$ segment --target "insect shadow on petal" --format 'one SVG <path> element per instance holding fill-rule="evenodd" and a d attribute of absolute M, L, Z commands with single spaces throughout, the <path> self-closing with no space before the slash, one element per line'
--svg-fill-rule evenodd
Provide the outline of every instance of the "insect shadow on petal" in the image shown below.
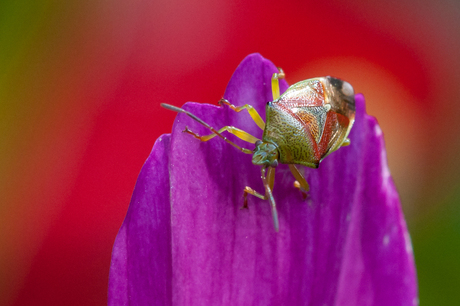
<path fill-rule="evenodd" d="M 295 179 L 294 186 L 300 190 L 305 198 L 309 189 L 309 185 L 296 165 L 302 165 L 313 168 L 318 168 L 319 164 L 326 156 L 342 147 L 350 144 L 348 136 L 353 125 L 355 117 L 355 104 L 353 87 L 347 82 L 330 76 L 314 78 L 298 82 L 290 87 L 280 96 L 279 80 L 285 77 L 283 70 L 279 68 L 279 72 L 273 74 L 271 81 L 273 100 L 266 105 L 266 123 L 251 105 L 236 106 L 224 99 L 219 100 L 220 105 L 226 105 L 236 112 L 246 110 L 254 121 L 263 131 L 263 138 L 259 139 L 242 130 L 232 126 L 225 126 L 217 130 L 193 114 L 183 109 L 167 104 L 160 105 L 170 110 L 186 114 L 213 132 L 209 135 L 200 136 L 186 127 L 184 131 L 203 141 L 207 141 L 217 136 L 244 153 L 252 155 L 252 163 L 261 166 L 261 177 L 265 191 L 263 195 L 247 185 L 244 189 L 244 202 L 243 207 L 247 208 L 247 196 L 250 194 L 264 200 L 268 200 L 270 204 L 275 231 L 279 232 L 279 223 L 275 200 L 272 191 L 274 186 L 275 170 L 279 163 L 288 164 L 289 168 Z M 241 147 L 221 134 L 226 131 L 247 142 L 255 144 L 255 149 L 251 150 Z"/>

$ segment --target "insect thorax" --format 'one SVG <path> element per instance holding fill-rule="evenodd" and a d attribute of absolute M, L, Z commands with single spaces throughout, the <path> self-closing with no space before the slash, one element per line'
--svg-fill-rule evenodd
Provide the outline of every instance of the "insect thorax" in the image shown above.
<path fill-rule="evenodd" d="M 266 108 L 266 114 L 267 120 L 263 138 L 264 142 L 271 142 L 277 145 L 279 150 L 279 162 L 286 164 L 301 164 L 310 167 L 316 168 L 321 160 L 321 157 L 316 156 L 314 149 L 313 138 L 309 137 L 304 125 L 293 117 L 292 115 L 276 105 L 272 104 L 268 104 Z"/>

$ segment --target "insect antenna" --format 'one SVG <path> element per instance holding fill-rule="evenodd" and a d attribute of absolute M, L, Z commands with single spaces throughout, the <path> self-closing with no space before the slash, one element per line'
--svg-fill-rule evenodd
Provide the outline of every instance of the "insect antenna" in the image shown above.
<path fill-rule="evenodd" d="M 159 104 L 165 108 L 173 111 L 186 114 L 207 128 L 228 143 L 238 149 L 244 153 L 249 154 L 253 154 L 253 151 L 241 147 L 236 144 L 228 139 L 224 136 L 218 131 L 214 128 L 193 114 L 181 108 L 171 105 L 163 103 Z"/>
<path fill-rule="evenodd" d="M 209 129 L 213 130 L 214 129 L 205 122 L 196 116 L 189 112 L 181 108 L 171 105 L 163 103 L 160 104 L 160 105 L 165 108 L 173 111 L 186 114 L 203 125 Z"/>

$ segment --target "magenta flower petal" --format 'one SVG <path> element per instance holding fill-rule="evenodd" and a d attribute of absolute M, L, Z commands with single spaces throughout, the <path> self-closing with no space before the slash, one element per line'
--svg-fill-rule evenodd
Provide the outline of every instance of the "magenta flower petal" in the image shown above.
<path fill-rule="evenodd" d="M 218 138 L 203 143 L 183 132 L 185 126 L 202 135 L 209 134 L 208 130 L 184 114 L 177 115 L 171 137 L 163 136 L 156 143 L 140 174 L 127 215 L 114 244 L 109 285 L 109 305 L 374 305 L 412 305 L 417 302 L 417 285 L 411 244 L 396 191 L 387 166 L 382 132 L 374 118 L 366 115 L 363 95 L 356 95 L 357 112 L 355 125 L 350 136 L 351 145 L 329 155 L 318 169 L 303 168 L 312 191 L 306 201 L 293 185 L 294 180 L 286 164 L 277 167 L 274 192 L 280 218 L 280 233 L 274 231 L 268 202 L 249 196 L 249 209 L 242 209 L 244 186 L 263 191 L 259 168 L 251 163 L 251 155 L 244 154 Z M 266 102 L 271 100 L 270 78 L 277 68 L 256 53 L 247 57 L 234 73 L 224 96 L 235 105 L 251 104 L 263 115 Z M 245 111 L 236 113 L 227 107 L 188 103 L 183 107 L 216 128 L 233 125 L 261 138 L 262 132 Z M 228 136 L 240 145 L 253 150 L 253 145 Z M 288 87 L 284 80 L 281 84 L 282 92 Z"/>
<path fill-rule="evenodd" d="M 162 135 L 155 143 L 151 153 L 143 167 L 137 181 L 126 217 L 114 243 L 109 281 L 108 305 L 166 305 L 171 304 L 171 277 L 172 273 L 171 256 L 171 234 L 169 193 L 168 160 L 170 141 L 170 135 Z"/>

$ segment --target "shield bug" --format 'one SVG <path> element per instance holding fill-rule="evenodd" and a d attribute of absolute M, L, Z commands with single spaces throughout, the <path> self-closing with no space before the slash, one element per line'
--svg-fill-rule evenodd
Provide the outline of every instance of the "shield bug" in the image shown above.
<path fill-rule="evenodd" d="M 279 163 L 288 164 L 289 168 L 295 179 L 294 186 L 302 191 L 305 197 L 310 187 L 296 165 L 302 165 L 313 168 L 318 168 L 319 164 L 326 156 L 342 147 L 350 144 L 348 136 L 354 122 L 355 114 L 354 88 L 348 83 L 342 80 L 328 76 L 301 81 L 291 86 L 281 95 L 279 91 L 279 79 L 284 78 L 284 72 L 280 69 L 279 73 L 274 74 L 271 81 L 273 100 L 266 105 L 266 124 L 252 105 L 237 106 L 233 105 L 228 101 L 223 99 L 218 103 L 227 105 L 234 111 L 239 112 L 246 109 L 254 121 L 263 131 L 263 136 L 261 140 L 244 131 L 232 126 L 225 126 L 218 130 L 210 126 L 205 122 L 191 113 L 180 108 L 167 104 L 160 104 L 170 110 L 186 114 L 213 132 L 209 135 L 201 136 L 193 132 L 186 127 L 184 131 L 203 141 L 207 141 L 217 136 L 244 153 L 252 154 L 252 163 L 261 166 L 261 176 L 264 188 L 264 194 L 258 192 L 248 186 L 244 187 L 244 208 L 247 208 L 247 195 L 250 194 L 270 202 L 275 231 L 279 231 L 279 223 L 275 200 L 272 193 L 274 185 L 275 169 Z M 221 134 L 226 131 L 245 141 L 255 144 L 254 150 L 242 148 Z"/>

